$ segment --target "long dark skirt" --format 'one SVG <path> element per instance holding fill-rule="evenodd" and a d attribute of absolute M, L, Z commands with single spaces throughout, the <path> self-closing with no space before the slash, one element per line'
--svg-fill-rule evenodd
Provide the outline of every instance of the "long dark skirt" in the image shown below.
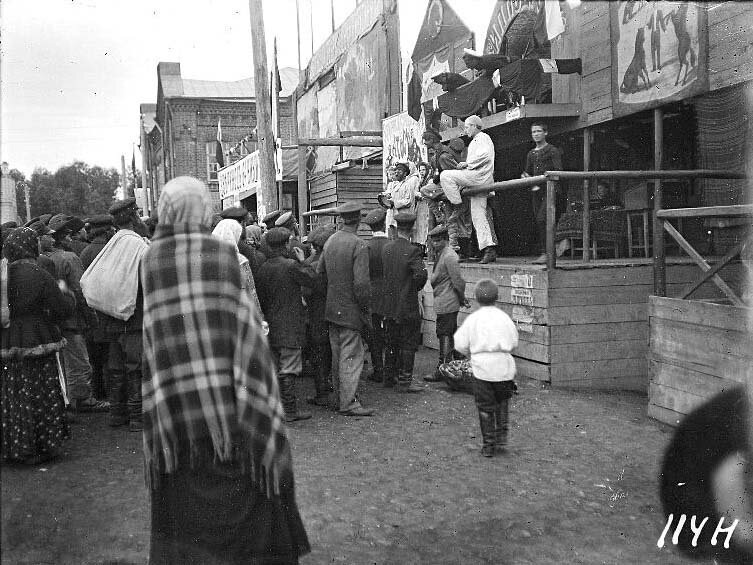
<path fill-rule="evenodd" d="M 310 551 L 307 536 L 296 505 L 292 485 L 282 493 L 278 499 L 270 500 L 256 490 L 249 475 L 243 473 L 236 463 L 199 469 L 182 468 L 171 474 L 162 476 L 151 492 L 152 515 L 150 557 L 150 565 L 183 564 L 222 565 L 233 564 L 298 564 L 298 557 Z"/>
<path fill-rule="evenodd" d="M 57 454 L 69 434 L 55 354 L 44 356 L 2 360 L 2 443 L 0 447 L 3 461 L 30 462 L 51 457 Z"/>

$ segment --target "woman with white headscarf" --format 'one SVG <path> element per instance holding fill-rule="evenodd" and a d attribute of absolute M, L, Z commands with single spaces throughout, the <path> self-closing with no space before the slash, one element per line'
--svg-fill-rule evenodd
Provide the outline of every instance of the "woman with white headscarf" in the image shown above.
<path fill-rule="evenodd" d="M 261 308 L 258 297 L 251 267 L 249 260 L 243 255 L 239 251 L 237 243 L 243 234 L 243 228 L 240 223 L 232 219 L 222 219 L 212 231 L 212 235 L 219 239 L 228 243 L 232 246 L 237 256 L 241 273 L 241 285 L 261 313 Z"/>
<path fill-rule="evenodd" d="M 241 289 L 240 262 L 232 248 L 211 235 L 211 201 L 208 189 L 200 180 L 180 176 L 166 184 L 159 198 L 159 221 L 151 246 L 140 263 L 144 300 L 144 354 L 146 361 L 143 389 L 145 474 L 151 497 L 151 541 L 149 562 L 153 565 L 181 563 L 226 563 L 293 564 L 311 550 L 295 499 L 292 461 L 272 355 L 261 329 L 258 311 Z"/>

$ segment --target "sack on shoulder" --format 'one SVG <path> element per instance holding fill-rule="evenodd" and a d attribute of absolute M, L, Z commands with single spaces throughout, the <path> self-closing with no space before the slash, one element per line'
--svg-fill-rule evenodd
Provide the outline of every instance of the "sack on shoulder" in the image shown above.
<path fill-rule="evenodd" d="M 129 230 L 121 230 L 114 235 L 83 274 L 80 282 L 83 294 L 89 306 L 112 317 L 125 321 L 135 313 L 139 282 L 139 267 L 141 259 L 148 246 L 142 237 Z"/>

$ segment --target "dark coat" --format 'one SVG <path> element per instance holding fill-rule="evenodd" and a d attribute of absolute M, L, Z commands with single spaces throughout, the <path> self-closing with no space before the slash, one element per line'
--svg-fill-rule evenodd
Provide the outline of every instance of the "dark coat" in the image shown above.
<path fill-rule="evenodd" d="M 369 273 L 369 254 L 367 244 L 355 234 L 355 226 L 346 225 L 330 237 L 325 244 L 317 269 L 318 273 L 323 273 L 327 279 L 327 295 L 326 318 L 328 322 L 358 331 L 362 330 L 365 325 L 370 325 L 369 307 L 371 291 Z"/>
<path fill-rule="evenodd" d="M 91 325 L 97 325 L 97 316 L 94 310 L 88 306 L 81 289 L 80 280 L 83 273 L 82 263 L 77 255 L 70 251 L 56 247 L 46 254 L 54 262 L 56 270 L 56 278 L 64 280 L 76 299 L 76 312 L 61 324 L 61 328 L 81 332 L 85 330 Z"/>
<path fill-rule="evenodd" d="M 3 358 L 19 358 L 46 355 L 62 349 L 64 342 L 57 324 L 74 314 L 76 304 L 73 295 L 61 292 L 53 277 L 32 259 L 12 262 L 9 266 L 8 298 L 10 311 L 10 327 L 0 331 L 2 347 L 0 352 Z"/>
<path fill-rule="evenodd" d="M 310 287 L 303 287 L 302 290 L 306 302 L 308 313 L 308 319 L 310 336 L 313 343 L 329 343 L 328 336 L 328 325 L 325 314 L 326 310 L 327 282 L 323 274 L 316 273 L 320 255 L 313 255 L 305 260 L 304 264 L 310 267 L 315 273 L 314 284 Z"/>
<path fill-rule="evenodd" d="M 368 241 L 369 255 L 369 270 L 371 285 L 371 297 L 370 306 L 372 314 L 384 315 L 385 311 L 385 303 L 383 274 L 382 253 L 384 247 L 390 240 L 386 237 L 373 237 Z"/>
<path fill-rule="evenodd" d="M 382 254 L 382 259 L 384 272 L 385 318 L 401 321 L 410 320 L 420 320 L 420 314 L 418 302 L 418 293 L 423 287 L 427 280 L 427 272 L 424 266 L 421 248 L 402 238 L 398 238 L 385 245 Z"/>
<path fill-rule="evenodd" d="M 109 239 L 107 235 L 99 235 L 94 237 L 90 243 L 84 249 L 79 255 L 84 271 L 88 268 L 107 243 Z"/>
<path fill-rule="evenodd" d="M 261 265 L 257 292 L 265 319 L 269 325 L 269 343 L 273 347 L 301 348 L 305 340 L 305 312 L 302 300 L 301 286 L 313 286 L 316 274 L 311 267 L 278 255 L 269 258 Z"/>

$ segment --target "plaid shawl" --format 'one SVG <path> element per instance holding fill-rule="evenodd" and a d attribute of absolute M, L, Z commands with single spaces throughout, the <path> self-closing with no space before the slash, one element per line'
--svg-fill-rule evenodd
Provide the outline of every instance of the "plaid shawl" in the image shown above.
<path fill-rule="evenodd" d="M 239 462 L 251 475 L 259 491 L 270 497 L 280 493 L 280 485 L 292 480 L 292 464 L 283 422 L 284 416 L 272 359 L 260 326 L 259 313 L 241 290 L 238 260 L 231 248 L 210 235 L 208 225 L 181 223 L 166 225 L 160 223 L 150 247 L 142 260 L 142 281 L 144 296 L 144 354 L 149 374 L 143 385 L 144 443 L 147 484 L 152 489 L 161 474 L 174 472 L 179 466 L 188 465 L 192 468 L 224 462 Z"/>

